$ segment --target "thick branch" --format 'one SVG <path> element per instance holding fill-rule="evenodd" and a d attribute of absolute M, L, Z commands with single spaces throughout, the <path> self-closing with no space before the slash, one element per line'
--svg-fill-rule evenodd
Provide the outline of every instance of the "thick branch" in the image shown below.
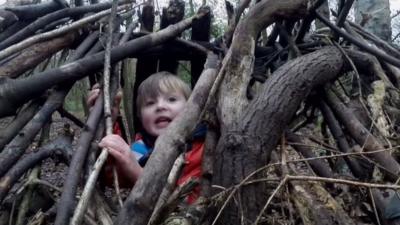
<path fill-rule="evenodd" d="M 60 50 L 65 48 L 72 44 L 78 36 L 78 32 L 72 32 L 63 36 L 47 41 L 39 43 L 30 47 L 25 50 L 20 54 L 0 67 L 0 76 L 7 76 L 12 78 L 16 78 L 26 71 L 35 67 L 41 62 L 47 58 Z"/>
<path fill-rule="evenodd" d="M 234 33 L 232 44 L 224 60 L 223 66 L 220 72 L 225 77 L 221 86 L 219 100 L 220 115 L 218 115 L 222 123 L 222 130 L 239 120 L 239 118 L 247 104 L 247 87 L 253 70 L 254 58 L 254 51 L 258 34 L 264 28 L 278 20 L 288 18 L 295 19 L 306 15 L 307 11 L 307 1 L 303 0 L 289 1 L 271 1 L 265 0 L 254 5 L 248 13 L 246 18 L 240 21 Z M 229 118 L 223 115 L 230 115 Z"/>
<path fill-rule="evenodd" d="M 302 101 L 308 96 L 312 89 L 329 81 L 341 74 L 345 64 L 341 52 L 335 48 L 330 47 L 322 49 L 288 62 L 275 71 L 272 75 L 260 89 L 256 98 L 244 109 L 241 115 L 233 125 L 229 126 L 222 130 L 221 137 L 217 146 L 215 174 L 214 180 L 218 181 L 217 185 L 228 187 L 239 183 L 252 172 L 265 165 L 269 158 L 271 153 L 277 145 L 284 131 L 287 127 Z M 244 205 L 248 206 L 243 213 L 252 221 L 257 218 L 258 214 L 264 203 L 263 199 L 265 195 L 259 193 L 260 190 L 265 190 L 262 184 L 255 184 L 242 189 L 239 201 Z M 222 222 L 228 220 L 236 224 L 240 224 L 240 219 L 238 216 L 241 212 L 232 202 L 230 207 L 225 211 Z M 225 114 L 230 114 L 226 110 Z"/>

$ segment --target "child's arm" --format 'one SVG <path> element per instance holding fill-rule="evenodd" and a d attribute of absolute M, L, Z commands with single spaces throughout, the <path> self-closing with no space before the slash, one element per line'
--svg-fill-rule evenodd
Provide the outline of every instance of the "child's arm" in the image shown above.
<path fill-rule="evenodd" d="M 115 160 L 115 164 L 118 171 L 122 173 L 121 175 L 127 179 L 129 179 L 129 183 L 134 184 L 142 173 L 142 168 L 136 160 L 134 155 L 129 146 L 120 136 L 116 135 L 108 135 L 103 138 L 99 144 L 100 147 L 106 147 L 109 153 Z"/>

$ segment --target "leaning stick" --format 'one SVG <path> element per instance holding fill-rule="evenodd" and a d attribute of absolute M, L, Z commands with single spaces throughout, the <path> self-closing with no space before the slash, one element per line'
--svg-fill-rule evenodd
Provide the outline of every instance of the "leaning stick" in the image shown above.
<path fill-rule="evenodd" d="M 0 60 L 5 58 L 32 45 L 39 42 L 51 39 L 52 38 L 80 28 L 88 23 L 95 21 L 111 13 L 112 9 L 108 9 L 87 17 L 55 30 L 36 35 L 29 38 L 17 44 L 11 46 L 1 51 L 0 52 Z M 123 10 L 128 8 L 128 5 L 125 5 L 118 7 L 118 11 Z"/>
<path fill-rule="evenodd" d="M 111 14 L 109 26 L 109 35 L 105 52 L 105 58 L 103 80 L 104 90 L 103 88 L 104 104 L 104 111 L 106 130 L 106 135 L 112 134 L 112 123 L 111 108 L 110 85 L 111 49 L 112 45 L 113 24 L 114 24 L 113 19 L 117 12 L 117 0 L 113 0 L 113 4 L 111 10 Z M 90 176 L 86 184 L 82 194 L 79 202 L 76 208 L 70 224 L 75 225 L 81 224 L 84 215 L 93 192 L 98 175 L 102 166 L 105 162 L 108 156 L 108 152 L 107 148 L 103 148 L 99 157 L 96 162 L 94 166 L 95 169 Z M 113 171 L 115 180 L 116 190 L 119 195 L 119 190 L 118 179 L 116 171 L 114 166 Z M 123 201 L 119 198 L 120 202 Z"/>

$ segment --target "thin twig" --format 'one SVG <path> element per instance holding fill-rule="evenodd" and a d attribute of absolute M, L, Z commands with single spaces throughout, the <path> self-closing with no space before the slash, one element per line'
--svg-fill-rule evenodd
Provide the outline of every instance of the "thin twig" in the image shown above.
<path fill-rule="evenodd" d="M 261 219 L 262 217 L 262 216 L 267 208 L 274 197 L 283 186 L 285 185 L 288 180 L 289 175 L 288 177 L 288 175 L 284 177 L 284 178 L 279 184 L 268 199 L 262 210 L 260 212 L 254 223 L 254 225 L 257 225 Z"/>
<path fill-rule="evenodd" d="M 288 180 L 307 181 L 313 181 L 329 183 L 336 183 L 349 185 L 365 187 L 370 188 L 390 189 L 396 189 L 394 190 L 400 189 L 400 185 L 389 185 L 372 183 L 353 181 L 341 179 L 331 178 L 318 177 L 312 176 L 293 176 L 290 175 L 286 176 Z"/>
<path fill-rule="evenodd" d="M 378 225 L 381 225 L 379 217 L 376 206 L 374 198 L 372 192 L 371 188 L 368 188 L 369 193 L 371 200 L 372 205 L 374 210 L 374 212 Z"/>
<path fill-rule="evenodd" d="M 182 168 L 185 163 L 185 157 L 183 153 L 181 153 L 175 161 L 170 173 L 167 179 L 167 183 L 159 197 L 152 214 L 149 220 L 148 225 L 151 225 L 156 224 L 161 215 L 163 209 L 166 203 L 174 189 Z"/>
<path fill-rule="evenodd" d="M 112 36 L 114 24 L 114 19 L 117 12 L 117 0 L 113 0 L 113 5 L 112 3 L 109 31 L 109 37 L 105 53 L 104 74 L 104 111 L 106 123 L 106 134 L 112 134 L 112 124 L 110 90 L 110 62 L 112 42 Z M 101 169 L 106 160 L 108 156 L 108 152 L 106 148 L 103 148 L 101 153 L 96 162 L 94 168 L 89 177 L 82 193 L 81 198 L 76 208 L 72 219 L 70 225 L 80 225 L 88 205 L 89 201 L 94 189 L 95 184 Z M 113 168 L 114 180 L 118 197 L 121 205 L 122 205 L 122 201 L 120 198 L 118 183 L 118 179 L 115 167 Z"/>

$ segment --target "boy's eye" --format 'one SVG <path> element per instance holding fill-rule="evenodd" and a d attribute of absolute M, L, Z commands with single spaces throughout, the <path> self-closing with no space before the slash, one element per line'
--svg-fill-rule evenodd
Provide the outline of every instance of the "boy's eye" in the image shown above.
<path fill-rule="evenodd" d="M 170 102 L 174 102 L 178 99 L 175 97 L 169 97 L 168 100 Z"/>
<path fill-rule="evenodd" d="M 154 104 L 156 102 L 152 100 L 149 100 L 145 102 L 145 106 L 149 106 Z"/>

